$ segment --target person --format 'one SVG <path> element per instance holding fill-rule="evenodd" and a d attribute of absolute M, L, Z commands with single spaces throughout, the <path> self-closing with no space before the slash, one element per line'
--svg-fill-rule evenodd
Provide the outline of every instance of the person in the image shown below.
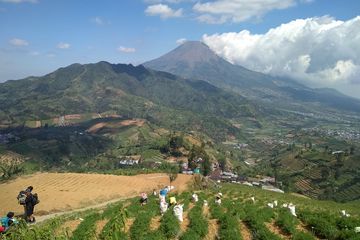
<path fill-rule="evenodd" d="M 177 203 L 174 207 L 173 211 L 175 216 L 176 216 L 177 219 L 181 222 L 183 222 L 183 204 Z"/>
<path fill-rule="evenodd" d="M 24 208 L 25 210 L 25 219 L 27 222 L 34 223 L 35 221 L 35 217 L 33 216 L 34 210 L 35 205 L 39 203 L 38 195 L 36 193 L 34 194 L 32 193 L 33 187 L 31 186 L 25 190 L 25 194 L 26 196 Z"/>
<path fill-rule="evenodd" d="M 160 201 L 160 209 L 161 215 L 165 215 L 164 214 L 167 210 L 168 209 L 168 205 L 165 200 L 161 200 L 163 201 Z"/>
<path fill-rule="evenodd" d="M 168 189 L 166 188 L 164 188 L 160 190 L 159 195 L 160 202 L 163 201 L 165 201 L 166 196 L 168 192 Z"/>
<path fill-rule="evenodd" d="M 153 196 L 157 196 L 157 192 L 156 189 L 153 189 Z"/>
<path fill-rule="evenodd" d="M 8 215 L 7 213 L 6 217 L 1 218 L 1 226 L 0 231 L 1 233 L 5 233 L 13 224 L 17 224 L 18 223 L 16 219 L 14 217 L 14 212 L 8 212 Z"/>
<path fill-rule="evenodd" d="M 198 203 L 198 195 L 195 193 L 193 193 L 192 196 L 192 201 L 196 203 L 197 201 Z"/>
<path fill-rule="evenodd" d="M 142 194 L 141 192 L 141 195 L 140 202 L 142 206 L 146 204 L 147 204 L 148 200 L 147 194 L 143 192 Z"/>
<path fill-rule="evenodd" d="M 175 205 L 177 203 L 176 199 L 177 198 L 173 196 L 171 197 L 170 198 L 170 205 Z"/>
<path fill-rule="evenodd" d="M 215 203 L 219 205 L 221 205 L 221 201 L 222 193 L 218 193 L 215 197 Z"/>

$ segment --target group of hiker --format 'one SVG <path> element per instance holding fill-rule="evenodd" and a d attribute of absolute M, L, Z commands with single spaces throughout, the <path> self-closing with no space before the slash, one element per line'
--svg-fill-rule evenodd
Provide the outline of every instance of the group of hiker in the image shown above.
<path fill-rule="evenodd" d="M 24 210 L 23 219 L 28 223 L 35 223 L 35 217 L 33 216 L 34 212 L 34 207 L 39 203 L 39 199 L 37 194 L 33 192 L 33 188 L 34 187 L 30 186 L 24 190 L 20 191 L 17 197 L 18 203 L 23 206 Z M 8 212 L 6 216 L 1 218 L 0 234 L 1 233 L 5 233 L 14 225 L 18 224 L 19 221 L 15 218 L 15 213 L 11 211 L 12 212 Z"/>

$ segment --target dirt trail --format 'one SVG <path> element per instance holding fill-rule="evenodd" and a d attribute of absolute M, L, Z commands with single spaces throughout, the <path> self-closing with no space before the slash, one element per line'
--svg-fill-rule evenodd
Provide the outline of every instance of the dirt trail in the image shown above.
<path fill-rule="evenodd" d="M 242 221 L 240 221 L 240 227 L 241 233 L 243 240 L 250 240 L 254 239 L 252 237 L 252 235 L 249 229 L 246 224 Z"/>
<path fill-rule="evenodd" d="M 9 211 L 14 211 L 17 215 L 22 214 L 23 210 L 22 206 L 17 203 L 16 197 L 20 190 L 24 189 L 28 186 L 32 185 L 35 192 L 39 194 L 40 204 L 35 207 L 35 214 L 40 221 L 42 215 L 52 215 L 53 213 L 70 212 L 76 209 L 97 207 L 103 203 L 109 203 L 113 200 L 117 201 L 121 199 L 132 197 L 137 195 L 144 191 L 149 192 L 153 190 L 169 184 L 169 180 L 167 174 L 148 174 L 132 176 L 122 176 L 99 174 L 58 173 L 38 173 L 33 175 L 23 176 L 5 183 L 0 184 L 0 188 L 1 192 L 0 199 L 1 204 L 0 215 L 4 215 Z M 192 176 L 179 174 L 177 178 L 173 183 L 176 191 L 184 191 Z"/>

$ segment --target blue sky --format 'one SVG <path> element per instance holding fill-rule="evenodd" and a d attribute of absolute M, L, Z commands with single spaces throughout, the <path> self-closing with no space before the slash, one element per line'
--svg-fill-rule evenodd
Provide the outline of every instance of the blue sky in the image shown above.
<path fill-rule="evenodd" d="M 75 62 L 84 63 L 96 62 L 103 60 L 115 63 L 130 63 L 138 64 L 157 57 L 176 47 L 176 41 L 183 38 L 190 40 L 204 40 L 204 35 L 211 36 L 215 34 L 237 33 L 247 29 L 252 35 L 259 34 L 265 34 L 272 28 L 277 28 L 296 19 L 303 19 L 326 16 L 331 17 L 333 21 L 348 21 L 360 14 L 360 0 L 257 0 L 261 5 L 252 5 L 250 0 L 201 0 L 95 0 L 91 1 L 77 0 L 0 0 L 0 82 L 12 79 L 17 79 L 32 75 L 42 75 Z M 225 57 L 229 58 L 215 41 L 211 42 L 214 38 L 207 38 L 209 46 Z M 349 91 L 338 88 L 342 91 L 357 97 L 350 86 L 359 86 L 358 82 L 352 78 L 347 80 Z M 346 63 L 350 57 L 337 58 Z M 234 63 L 243 63 L 236 60 L 238 56 L 232 56 Z M 357 67 L 357 63 L 353 59 L 352 64 Z M 223 45 L 230 44 L 222 39 Z M 280 72 L 269 72 L 276 75 Z M 322 83 L 318 86 L 328 86 Z M 263 69 L 253 69 L 259 71 Z"/>

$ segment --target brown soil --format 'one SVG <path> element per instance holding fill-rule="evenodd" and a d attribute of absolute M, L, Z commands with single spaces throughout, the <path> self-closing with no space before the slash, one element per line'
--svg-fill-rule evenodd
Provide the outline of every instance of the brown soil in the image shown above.
<path fill-rule="evenodd" d="M 210 221 L 209 219 L 208 229 L 208 233 L 204 238 L 204 240 L 214 240 L 218 239 L 218 231 L 219 227 L 218 223 L 216 219 L 211 219 Z"/>
<path fill-rule="evenodd" d="M 273 233 L 277 235 L 281 238 L 284 239 L 289 240 L 292 238 L 288 235 L 284 234 L 280 228 L 276 226 L 274 222 L 270 222 L 272 223 L 265 223 L 265 224 L 269 230 Z"/>
<path fill-rule="evenodd" d="M 158 215 L 160 216 L 155 216 L 155 217 L 151 219 L 150 226 L 150 230 L 153 231 L 157 230 L 160 226 L 161 222 L 161 217 L 163 216 Z"/>
<path fill-rule="evenodd" d="M 304 223 L 301 222 L 298 226 L 297 224 L 297 227 L 296 227 L 298 231 L 300 231 L 308 233 L 312 235 L 313 235 L 313 236 L 315 239 L 319 239 L 319 238 L 315 236 L 312 234 L 311 233 L 306 227 Z"/>
<path fill-rule="evenodd" d="M 190 223 L 188 216 L 189 212 L 194 206 L 194 204 L 192 203 L 190 203 L 187 211 L 185 213 L 184 211 L 183 218 L 183 222 L 181 222 L 180 226 L 181 232 L 184 232 L 182 233 L 186 232 L 187 229 Z"/>
<path fill-rule="evenodd" d="M 96 222 L 96 236 L 99 236 L 102 231 L 104 227 L 107 223 L 109 220 L 107 219 L 102 219 L 104 220 L 100 220 Z"/>
<path fill-rule="evenodd" d="M 144 119 L 128 119 L 130 120 L 126 120 L 115 122 L 101 122 L 96 124 L 92 126 L 88 129 L 86 131 L 91 133 L 95 133 L 102 129 L 103 128 L 107 127 L 108 128 L 116 128 L 124 126 L 128 126 L 132 125 L 141 127 L 142 126 L 144 125 L 145 121 Z"/>
<path fill-rule="evenodd" d="M 210 216 L 210 212 L 208 204 L 207 206 L 203 206 L 203 215 L 207 218 L 211 217 Z"/>
<path fill-rule="evenodd" d="M 240 227 L 241 233 L 243 240 L 252 240 L 252 235 L 249 229 L 244 222 L 240 221 Z"/>
<path fill-rule="evenodd" d="M 65 233 L 69 234 L 69 236 L 71 236 L 73 232 L 78 226 L 81 222 L 81 220 L 80 219 L 76 219 L 74 220 L 67 221 L 63 224 L 62 224 L 60 228 L 56 230 L 55 235 L 61 235 Z"/>
<path fill-rule="evenodd" d="M 34 187 L 34 192 L 39 194 L 40 203 L 35 208 L 35 215 L 39 216 L 54 213 L 72 210 L 95 205 L 115 199 L 134 197 L 145 191 L 150 192 L 163 186 L 169 185 L 169 177 L 165 174 L 148 174 L 133 176 L 120 176 L 100 174 L 53 173 L 39 173 L 33 175 L 23 176 L 11 181 L 0 184 L 1 193 L 0 200 L 2 206 L 0 210 L 0 215 L 4 215 L 9 211 L 13 211 L 17 214 L 22 214 L 23 210 L 22 206 L 17 203 L 16 198 L 19 191 L 31 185 Z M 179 174 L 177 178 L 172 184 L 176 191 L 182 191 L 187 189 L 187 183 L 193 178 L 188 175 Z"/>
<path fill-rule="evenodd" d="M 124 228 L 126 234 L 127 233 L 128 233 L 131 227 L 135 220 L 135 218 L 128 218 L 127 220 L 126 218 L 125 225 L 125 230 Z"/>

